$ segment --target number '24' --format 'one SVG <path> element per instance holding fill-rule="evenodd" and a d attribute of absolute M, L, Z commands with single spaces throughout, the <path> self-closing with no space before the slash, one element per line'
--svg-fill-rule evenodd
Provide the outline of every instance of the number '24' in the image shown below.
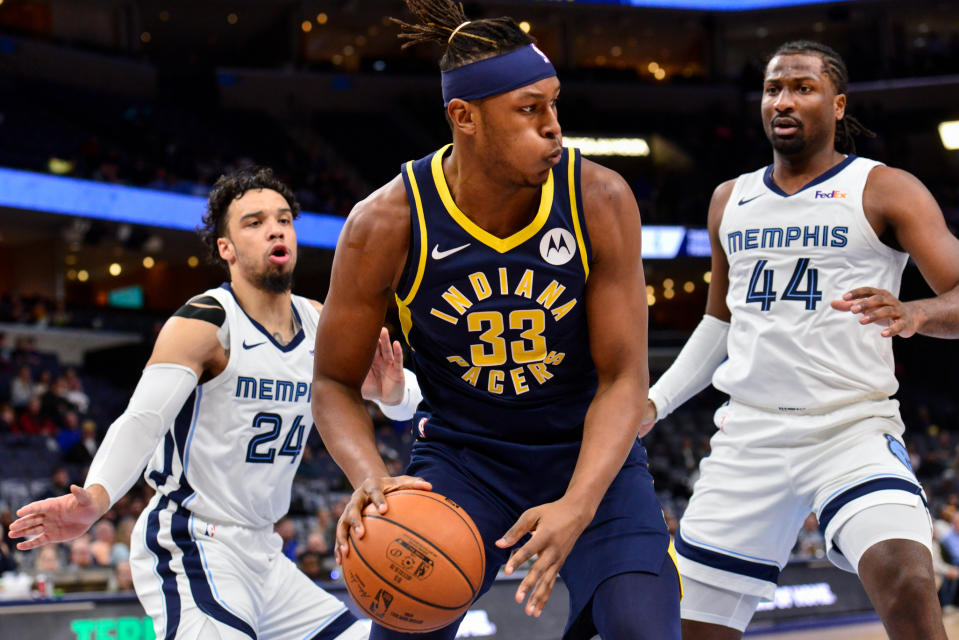
<path fill-rule="evenodd" d="M 302 449 L 304 431 L 303 416 L 298 414 L 279 451 L 274 446 L 264 450 L 260 447 L 275 440 L 279 437 L 282 427 L 282 418 L 277 413 L 261 412 L 255 415 L 251 426 L 257 429 L 265 427 L 273 427 L 270 431 L 256 435 L 250 440 L 247 451 L 246 461 L 253 463 L 273 463 L 276 455 L 289 456 L 292 464 Z"/>

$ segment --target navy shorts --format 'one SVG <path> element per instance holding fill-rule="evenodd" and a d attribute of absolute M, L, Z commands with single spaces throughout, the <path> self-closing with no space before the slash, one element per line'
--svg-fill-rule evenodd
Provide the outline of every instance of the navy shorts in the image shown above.
<path fill-rule="evenodd" d="M 466 510 L 482 535 L 486 553 L 486 572 L 480 595 L 489 589 L 499 569 L 508 560 L 511 549 L 499 549 L 494 544 L 527 509 L 560 498 L 567 488 L 579 452 L 579 443 L 529 446 L 499 443 L 484 447 L 466 447 L 461 444 L 420 439 L 414 445 L 407 474 L 424 478 L 431 483 L 434 491 L 450 498 Z M 613 481 L 590 524 L 577 541 L 560 572 L 571 597 L 566 638 L 582 637 L 571 632 L 571 624 L 582 628 L 582 616 L 596 589 L 605 580 L 621 573 L 640 572 L 658 575 L 665 568 L 675 571 L 672 561 L 666 563 L 669 537 L 647 466 L 645 449 L 636 442 L 622 469 Z M 375 625 L 371 639 L 392 639 L 419 637 L 390 631 Z M 430 639 L 453 638 L 458 622 L 444 630 L 427 634 Z M 644 609 L 642 594 L 637 594 L 635 606 L 646 617 L 656 613 Z"/>

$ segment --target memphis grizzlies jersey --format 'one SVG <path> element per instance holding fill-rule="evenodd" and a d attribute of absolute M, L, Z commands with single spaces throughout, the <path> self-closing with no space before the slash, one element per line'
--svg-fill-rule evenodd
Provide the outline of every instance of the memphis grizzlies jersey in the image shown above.
<path fill-rule="evenodd" d="M 596 374 L 589 350 L 585 293 L 591 253 L 583 215 L 579 183 L 580 155 L 568 148 L 543 185 L 538 210 L 530 223 L 507 238 L 495 237 L 471 221 L 454 203 L 441 166 L 450 145 L 426 157 L 406 163 L 401 170 L 411 208 L 411 242 L 404 278 L 397 295 L 402 330 L 410 347 L 423 395 L 432 415 L 426 428 L 437 425 L 465 436 L 503 442 L 534 444 L 566 443 L 580 440 L 585 413 L 596 389 Z"/>
<path fill-rule="evenodd" d="M 302 328 L 288 345 L 279 345 L 266 329 L 243 311 L 228 284 L 200 295 L 216 297 L 226 312 L 226 321 L 220 333 L 229 357 L 227 366 L 219 375 L 197 386 L 190 421 L 172 426 L 148 465 L 145 477 L 159 492 L 207 521 L 251 527 L 269 526 L 285 514 L 289 507 L 292 481 L 301 459 L 301 452 L 312 427 L 311 394 L 314 343 L 318 313 L 308 300 L 292 295 L 293 313 Z"/>
<path fill-rule="evenodd" d="M 714 372 L 713 385 L 743 403 L 774 410 L 798 412 L 890 396 L 897 391 L 891 339 L 880 335 L 883 325 L 859 325 L 860 316 L 833 309 L 829 303 L 855 287 L 869 286 L 885 289 L 898 296 L 902 274 L 908 255 L 882 244 L 864 214 L 862 198 L 868 174 L 880 163 L 851 155 L 797 192 L 788 196 L 772 180 L 772 166 L 738 177 L 723 214 L 718 234 L 729 263 L 729 287 L 726 301 L 732 316 L 728 340 L 728 359 Z"/>

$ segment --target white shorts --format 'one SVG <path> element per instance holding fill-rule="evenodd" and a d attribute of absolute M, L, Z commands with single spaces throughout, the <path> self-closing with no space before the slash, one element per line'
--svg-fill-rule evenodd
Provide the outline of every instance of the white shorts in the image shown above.
<path fill-rule="evenodd" d="M 221 640 L 359 640 L 368 638 L 368 625 L 358 622 L 341 601 L 318 587 L 281 553 L 282 540 L 270 528 L 258 529 L 207 523 L 158 493 L 141 515 L 131 537 L 131 566 L 136 592 L 146 612 L 153 620 L 157 638 L 168 640 L 194 640 L 208 634 L 212 624 Z"/>
<path fill-rule="evenodd" d="M 856 572 L 834 542 L 836 533 L 853 515 L 877 504 L 923 505 L 926 498 L 911 468 L 901 437 L 904 430 L 896 400 L 866 401 L 818 415 L 797 415 L 772 412 L 731 401 L 717 410 L 714 418 L 719 431 L 711 438 L 711 454 L 703 459 L 690 503 L 681 520 L 675 543 L 682 576 L 737 592 L 771 598 L 804 519 L 814 511 L 825 538 L 828 558 L 839 568 Z M 888 537 L 880 531 L 872 542 L 898 537 L 891 522 Z"/>

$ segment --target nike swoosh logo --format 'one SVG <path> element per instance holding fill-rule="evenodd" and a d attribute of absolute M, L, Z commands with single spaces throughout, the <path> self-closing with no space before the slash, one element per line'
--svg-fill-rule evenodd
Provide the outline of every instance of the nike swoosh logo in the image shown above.
<path fill-rule="evenodd" d="M 242 346 L 245 350 L 248 350 L 259 346 L 266 343 L 264 342 L 266 341 L 258 343 L 250 345 L 247 344 L 244 339 Z"/>
<path fill-rule="evenodd" d="M 747 199 L 743 199 L 741 198 L 738 203 L 739 206 L 742 206 L 766 194 L 762 193 L 760 193 L 760 194 L 751 198 Z"/>
<path fill-rule="evenodd" d="M 472 243 L 467 243 L 463 245 L 440 252 L 438 244 L 434 246 L 431 255 L 434 260 L 441 260 L 451 255 L 468 247 Z"/>

